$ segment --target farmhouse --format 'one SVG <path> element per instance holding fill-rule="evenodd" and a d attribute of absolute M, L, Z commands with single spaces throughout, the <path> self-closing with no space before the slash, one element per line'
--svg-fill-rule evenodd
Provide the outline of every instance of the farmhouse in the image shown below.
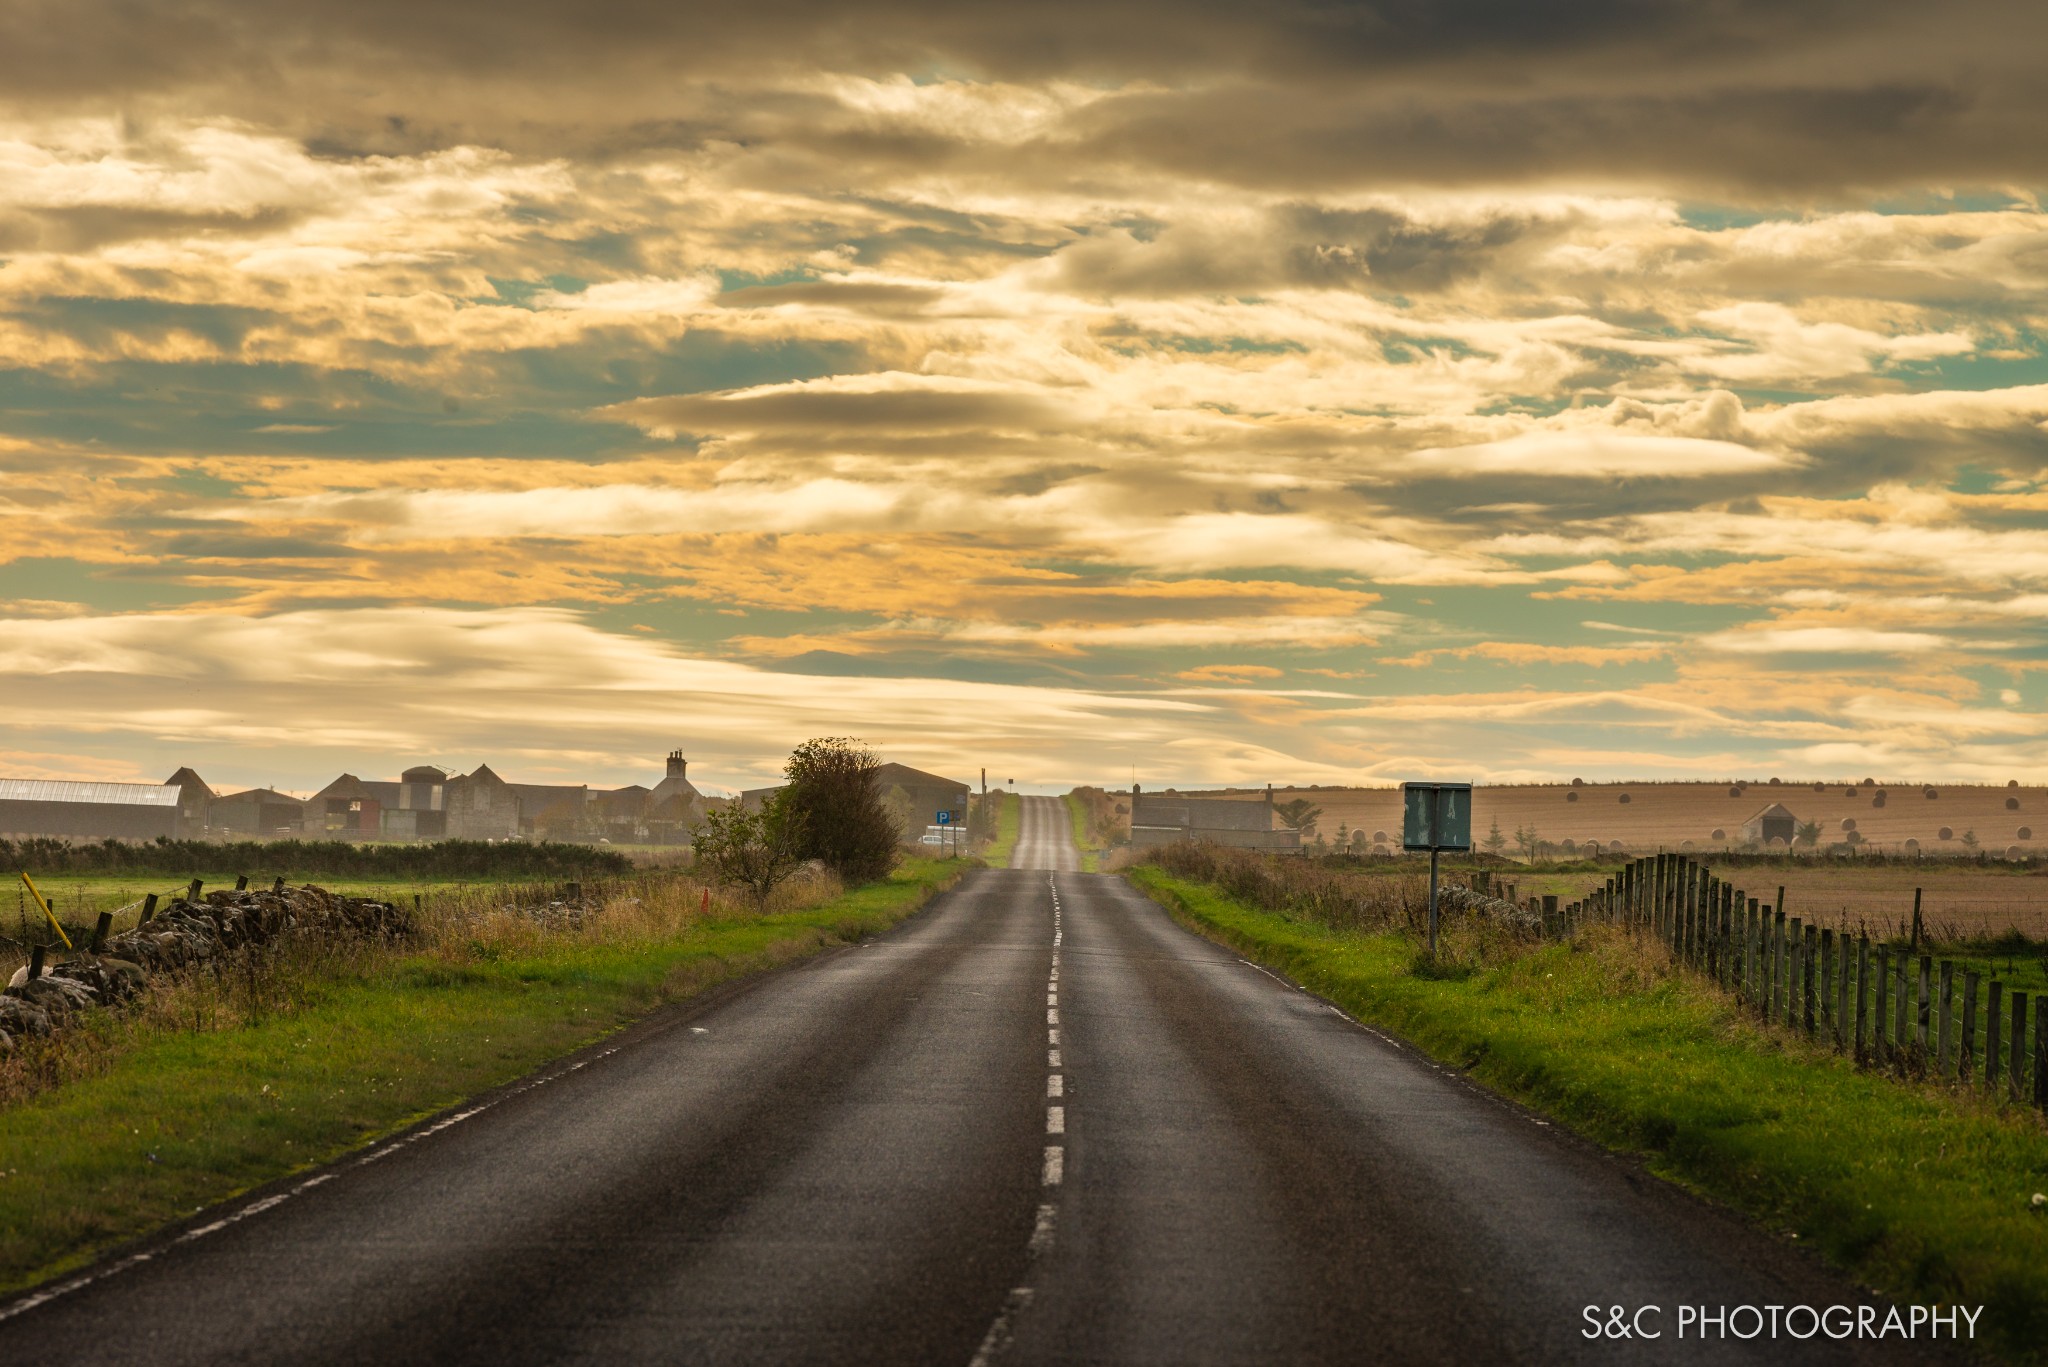
<path fill-rule="evenodd" d="M 1741 828 L 1744 840 L 1765 846 L 1776 840 L 1789 847 L 1797 835 L 1798 818 L 1781 803 L 1773 802 L 1745 822 Z"/>

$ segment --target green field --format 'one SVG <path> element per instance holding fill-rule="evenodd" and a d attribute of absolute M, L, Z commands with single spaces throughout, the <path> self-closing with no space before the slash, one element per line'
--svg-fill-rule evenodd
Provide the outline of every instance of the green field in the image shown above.
<path fill-rule="evenodd" d="M 528 1072 L 649 1012 L 723 981 L 887 929 L 960 875 L 961 861 L 908 860 L 888 879 L 797 911 L 694 919 L 695 896 L 678 897 L 675 914 L 573 934 L 541 932 L 507 918 L 492 932 L 449 934 L 419 951 L 378 950 L 314 960 L 264 986 L 264 1000 L 253 1006 L 200 976 L 149 1010 L 97 1019 L 38 1048 L 63 1049 L 87 1073 L 0 1110 L 0 1291 L 28 1285 L 83 1263 L 110 1247 L 271 1179 L 311 1167 Z"/>
<path fill-rule="evenodd" d="M 1342 931 L 1252 908 L 1209 887 L 1142 865 L 1129 875 L 1196 929 L 1338 1003 L 1361 1019 L 1398 1032 L 1440 1060 L 1615 1149 L 1640 1155 L 1650 1168 L 1815 1249 L 1865 1284 L 1903 1301 L 1983 1303 L 1992 1348 L 2011 1360 L 2048 1360 L 2048 1205 L 2031 1204 L 2035 1193 L 2048 1193 L 2048 1129 L 2032 1109 L 1988 1104 L 1979 1094 L 1859 1072 L 1837 1056 L 1754 1024 L 1711 984 L 1672 969 L 1659 947 L 1602 929 L 1573 944 L 1549 944 L 1486 966 L 1423 973 L 1414 942 L 1399 934 Z"/>

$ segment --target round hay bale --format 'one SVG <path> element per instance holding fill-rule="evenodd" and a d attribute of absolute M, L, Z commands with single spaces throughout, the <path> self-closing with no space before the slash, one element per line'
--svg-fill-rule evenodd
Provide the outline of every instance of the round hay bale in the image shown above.
<path fill-rule="evenodd" d="M 1573 840 L 1569 838 L 1565 838 L 1561 843 L 1561 849 L 1567 852 L 1572 852 L 1576 850 L 1576 846 Z"/>
<path fill-rule="evenodd" d="M 1782 780 L 1777 777 L 1773 777 L 1768 780 L 1768 786 L 1781 786 Z"/>
<path fill-rule="evenodd" d="M 1733 797 L 1739 797 L 1742 793 L 1742 788 L 1737 785 L 1731 785 L 1728 790 L 1728 796 Z"/>
<path fill-rule="evenodd" d="M 1384 830 L 1375 830 L 1372 835 L 1372 839 L 1375 844 L 1383 844 L 1389 841 L 1388 833 Z"/>
<path fill-rule="evenodd" d="M 1827 784 L 1823 783 L 1817 782 L 1812 785 L 1812 791 L 1817 792 L 1825 792 Z"/>
<path fill-rule="evenodd" d="M 1873 808 L 1881 808 L 1885 806 L 1887 801 L 1887 793 L 1883 790 L 1879 790 L 1872 796 L 1872 804 Z"/>
<path fill-rule="evenodd" d="M 2024 841 L 2032 839 L 2031 827 L 2027 826 L 2021 826 L 2016 829 L 2015 835 L 2017 839 Z"/>
<path fill-rule="evenodd" d="M 1923 788 L 1923 797 L 1929 800 L 1933 800 L 1938 798 L 1938 790 L 1932 787 Z"/>
<path fill-rule="evenodd" d="M 1571 787 L 1578 788 L 1585 786 L 1583 778 L 1574 777 L 1571 781 Z"/>
<path fill-rule="evenodd" d="M 2016 844 L 2008 846 L 2005 852 L 2005 857 L 2012 860 L 2016 860 L 2022 857 L 2022 849 Z"/>
<path fill-rule="evenodd" d="M 1567 801 L 1574 803 L 1579 800 L 1579 795 L 1577 791 L 1568 791 L 1565 795 Z"/>
<path fill-rule="evenodd" d="M 1952 828 L 1945 826 L 1940 828 L 1937 833 L 1938 839 L 1942 841 L 1948 841 L 1954 838 Z"/>
<path fill-rule="evenodd" d="M 1694 848 L 1694 842 L 1690 839 L 1681 840 L 1681 849 L 1690 849 Z"/>
<path fill-rule="evenodd" d="M 1629 804 L 1632 800 L 1631 795 L 1625 792 L 1618 795 L 1618 802 L 1621 804 Z"/>
<path fill-rule="evenodd" d="M 2019 810 L 2021 804 L 2018 798 L 2014 797 L 2009 797 L 2005 799 L 2004 805 L 2007 810 Z"/>
<path fill-rule="evenodd" d="M 1725 828 L 1717 828 L 1713 830 L 1711 838 L 1717 842 L 1725 841 L 1727 837 Z"/>
<path fill-rule="evenodd" d="M 1920 847 L 1920 842 L 1915 838 L 1908 838 L 1904 843 L 1904 848 L 1909 851 L 1917 851 Z"/>
<path fill-rule="evenodd" d="M 1854 832 L 1857 828 L 1857 822 L 1855 818 L 1843 818 L 1840 823 L 1841 829 L 1846 832 Z"/>

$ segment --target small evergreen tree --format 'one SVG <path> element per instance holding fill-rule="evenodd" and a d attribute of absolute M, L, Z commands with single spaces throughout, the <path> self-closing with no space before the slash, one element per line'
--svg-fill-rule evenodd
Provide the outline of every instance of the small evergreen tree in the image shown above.
<path fill-rule="evenodd" d="M 1484 838 L 1482 845 L 1490 852 L 1498 856 L 1507 844 L 1507 838 L 1502 832 L 1496 815 L 1492 821 L 1488 835 Z"/>

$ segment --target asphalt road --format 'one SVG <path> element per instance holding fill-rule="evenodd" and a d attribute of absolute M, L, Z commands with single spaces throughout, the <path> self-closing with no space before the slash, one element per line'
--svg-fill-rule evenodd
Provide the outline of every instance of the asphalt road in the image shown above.
<path fill-rule="evenodd" d="M 1674 1341 L 1678 1305 L 1853 1304 L 1854 1293 L 1789 1249 L 1533 1120 L 1176 925 L 1119 878 L 1072 873 L 1065 814 L 1053 799 L 1026 799 L 1016 867 L 978 872 L 895 933 L 761 979 L 692 1011 L 679 1011 L 320 1175 L 229 1205 L 43 1296 L 0 1306 L 0 1356 L 11 1363 L 1218 1363 L 1850 1360 L 1841 1344 Z M 1583 1307 L 1661 1305 L 1661 1340 L 1585 1340 Z"/>

